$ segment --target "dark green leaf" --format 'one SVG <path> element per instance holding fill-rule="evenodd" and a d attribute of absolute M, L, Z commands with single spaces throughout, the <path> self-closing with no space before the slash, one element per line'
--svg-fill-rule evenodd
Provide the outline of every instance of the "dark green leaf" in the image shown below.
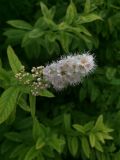
<path fill-rule="evenodd" d="M 64 114 L 64 123 L 65 129 L 66 131 L 70 130 L 71 126 L 71 115 L 69 114 Z"/>

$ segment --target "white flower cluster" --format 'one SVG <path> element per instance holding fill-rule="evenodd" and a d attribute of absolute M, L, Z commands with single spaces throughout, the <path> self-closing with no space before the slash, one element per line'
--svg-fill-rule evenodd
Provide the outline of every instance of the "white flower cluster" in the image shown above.
<path fill-rule="evenodd" d="M 66 57 L 61 58 L 60 60 L 51 64 L 46 66 L 43 70 L 43 78 L 57 90 L 61 90 L 69 85 L 75 85 L 79 83 L 80 83 L 83 78 L 84 77 L 94 70 L 96 65 L 95 66 L 94 56 L 87 53 L 88 54 L 76 55 L 70 55 Z"/>

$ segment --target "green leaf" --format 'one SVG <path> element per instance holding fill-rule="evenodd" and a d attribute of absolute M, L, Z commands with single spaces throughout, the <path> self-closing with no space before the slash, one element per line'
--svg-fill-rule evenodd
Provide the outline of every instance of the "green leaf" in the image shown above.
<path fill-rule="evenodd" d="M 5 133 L 5 137 L 10 140 L 16 142 L 21 142 L 22 140 L 21 134 L 16 132 L 7 132 L 9 133 Z"/>
<path fill-rule="evenodd" d="M 20 144 L 15 148 L 14 148 L 10 155 L 10 158 L 14 158 L 18 157 L 21 153 L 21 150 L 23 150 L 25 146 L 23 145 L 25 144 Z"/>
<path fill-rule="evenodd" d="M 113 140 L 113 137 L 108 134 L 103 133 L 103 138 L 107 140 Z"/>
<path fill-rule="evenodd" d="M 117 71 L 116 68 L 108 67 L 106 71 L 106 76 L 108 80 L 110 80 L 114 79 L 116 72 Z"/>
<path fill-rule="evenodd" d="M 92 36 L 90 32 L 82 25 L 78 25 L 77 27 L 68 27 L 68 29 L 67 30 L 74 33 L 78 36 L 78 34 L 83 33 L 88 36 Z"/>
<path fill-rule="evenodd" d="M 62 46 L 63 50 L 67 53 L 69 52 L 69 48 L 72 40 L 71 38 L 72 38 L 70 34 L 65 32 L 60 32 L 59 34 L 59 38 L 58 38 Z"/>
<path fill-rule="evenodd" d="M 45 135 L 45 127 L 40 123 L 39 122 L 36 118 L 35 118 L 33 122 L 33 137 L 36 142 L 39 137 L 43 137 L 44 139 Z"/>
<path fill-rule="evenodd" d="M 90 129 L 92 129 L 94 125 L 94 121 L 92 121 L 88 122 L 88 123 L 84 125 L 85 132 L 88 132 L 92 130 Z"/>
<path fill-rule="evenodd" d="M 31 30 L 32 28 L 31 24 L 28 23 L 22 20 L 11 20 L 6 22 L 8 23 L 8 24 L 16 28 L 28 30 Z"/>
<path fill-rule="evenodd" d="M 119 86 L 120 84 L 120 79 L 115 78 L 111 80 L 110 83 L 112 85 Z"/>
<path fill-rule="evenodd" d="M 78 151 L 79 143 L 78 142 L 78 138 L 76 137 L 68 137 L 68 147 L 70 152 L 73 156 L 77 156 L 76 155 Z"/>
<path fill-rule="evenodd" d="M 33 39 L 29 37 L 29 33 L 26 33 L 23 38 L 22 41 L 21 47 L 22 46 L 23 47 L 27 46 L 27 45 L 32 43 L 33 41 Z"/>
<path fill-rule="evenodd" d="M 45 18 L 50 18 L 50 13 L 46 5 L 42 2 L 40 2 L 41 9 L 43 16 L 47 17 Z"/>
<path fill-rule="evenodd" d="M 36 157 L 38 157 L 36 156 L 40 153 L 35 149 L 35 146 L 34 146 L 30 148 L 28 152 L 27 152 L 25 157 L 24 160 L 32 160 Z"/>
<path fill-rule="evenodd" d="M 71 2 L 68 7 L 67 10 L 65 18 L 65 21 L 69 24 L 71 24 L 75 19 L 77 15 L 77 12 L 76 7 L 72 1 L 72 0 L 71 1 Z"/>
<path fill-rule="evenodd" d="M 18 100 L 17 104 L 18 104 L 20 108 L 21 108 L 25 111 L 30 112 L 30 108 L 27 103 L 25 99 L 22 97 L 21 96 Z"/>
<path fill-rule="evenodd" d="M 90 0 L 86 0 L 84 8 L 84 13 L 86 14 L 90 12 L 91 3 Z"/>
<path fill-rule="evenodd" d="M 91 92 L 91 102 L 94 102 L 100 94 L 100 92 L 97 86 L 93 85 Z"/>
<path fill-rule="evenodd" d="M 99 141 L 96 141 L 95 143 L 95 147 L 98 151 L 103 152 L 103 149 Z"/>
<path fill-rule="evenodd" d="M 96 140 L 95 135 L 91 132 L 89 135 L 89 139 L 91 147 L 94 147 L 95 146 L 95 142 Z"/>
<path fill-rule="evenodd" d="M 45 159 L 42 153 L 38 153 L 40 154 L 38 155 L 36 160 L 45 160 Z"/>
<path fill-rule="evenodd" d="M 96 134 L 96 138 L 101 142 L 104 144 L 105 142 L 103 135 L 103 133 L 101 132 L 97 132 Z"/>
<path fill-rule="evenodd" d="M 11 87 L 9 88 L 3 92 L 2 96 L 0 98 L 0 124 L 2 123 L 9 118 L 10 114 L 12 113 L 16 106 L 16 103 L 19 92 L 19 89 L 17 88 Z"/>
<path fill-rule="evenodd" d="M 65 140 L 62 138 L 58 138 L 56 134 L 53 133 L 51 137 L 49 143 L 48 141 L 48 145 L 52 147 L 54 149 L 59 153 L 61 153 L 64 145 L 65 144 Z"/>
<path fill-rule="evenodd" d="M 90 150 L 89 143 L 86 137 L 82 137 L 81 141 L 82 145 L 82 150 L 83 148 L 84 153 L 88 159 L 90 156 Z"/>
<path fill-rule="evenodd" d="M 79 16 L 77 20 L 76 19 L 76 24 L 80 24 L 92 22 L 96 20 L 102 20 L 102 19 L 99 15 L 92 13 L 91 13 L 87 15 L 83 15 Z"/>
<path fill-rule="evenodd" d="M 43 154 L 48 157 L 53 158 L 54 158 L 55 154 L 55 153 L 52 147 L 46 146 L 45 146 L 43 150 Z"/>
<path fill-rule="evenodd" d="M 69 114 L 64 114 L 64 122 L 65 130 L 68 131 L 70 130 L 71 126 L 71 115 Z"/>
<path fill-rule="evenodd" d="M 79 94 L 79 96 L 80 102 L 84 101 L 87 96 L 87 92 L 86 88 L 81 88 Z"/>
<path fill-rule="evenodd" d="M 43 91 L 42 89 L 39 93 L 40 96 L 52 98 L 55 97 L 53 93 L 45 89 Z"/>
<path fill-rule="evenodd" d="M 36 143 L 36 147 L 37 151 L 38 149 L 42 149 L 45 145 L 45 141 L 43 137 L 39 137 Z"/>
<path fill-rule="evenodd" d="M 21 42 L 18 40 L 21 40 L 28 31 L 24 30 L 16 29 L 8 29 L 2 34 L 8 37 L 9 40 L 10 38 L 10 41 L 13 40 L 17 42 Z"/>
<path fill-rule="evenodd" d="M 97 120 L 93 129 L 94 130 L 98 130 L 96 131 L 103 130 L 104 126 L 103 119 L 103 115 L 100 115 Z"/>
<path fill-rule="evenodd" d="M 9 72 L 8 72 L 2 68 L 0 68 L 0 80 L 6 81 L 6 82 L 10 83 L 10 76 Z"/>
<path fill-rule="evenodd" d="M 17 73 L 22 69 L 22 65 L 15 53 L 11 46 L 8 46 L 7 50 L 8 60 L 9 58 L 9 63 L 11 67 L 13 72 L 14 72 L 15 75 Z"/>
<path fill-rule="evenodd" d="M 30 31 L 28 36 L 30 37 L 28 38 L 34 38 L 32 39 L 37 38 L 38 38 L 42 36 L 44 34 L 43 30 L 42 32 L 39 28 L 35 28 L 31 31 Z"/>
<path fill-rule="evenodd" d="M 79 132 L 83 134 L 85 134 L 85 130 L 84 127 L 78 124 L 74 124 L 73 127 L 75 129 Z"/>

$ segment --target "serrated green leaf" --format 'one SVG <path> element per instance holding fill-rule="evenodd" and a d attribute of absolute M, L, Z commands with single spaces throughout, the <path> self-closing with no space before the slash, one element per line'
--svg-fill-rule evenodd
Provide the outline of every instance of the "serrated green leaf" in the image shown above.
<path fill-rule="evenodd" d="M 86 137 L 82 137 L 81 140 L 82 148 L 84 152 L 84 153 L 88 159 L 90 156 L 90 148 L 89 143 Z"/>
<path fill-rule="evenodd" d="M 77 20 L 76 19 L 76 24 L 82 24 L 91 22 L 97 20 L 102 20 L 102 18 L 98 15 L 94 13 L 91 13 L 87 15 L 83 15 L 79 16 Z"/>
<path fill-rule="evenodd" d="M 69 24 L 71 24 L 75 19 L 77 15 L 77 12 L 76 7 L 72 1 L 72 0 L 71 1 L 71 2 L 68 7 L 67 10 L 65 18 L 65 21 Z"/>
<path fill-rule="evenodd" d="M 11 20 L 6 22 L 8 23 L 8 24 L 16 28 L 28 30 L 31 30 L 32 28 L 31 24 L 30 24 L 25 21 L 21 20 Z"/>
<path fill-rule="evenodd" d="M 3 92 L 2 96 L 0 98 L 0 124 L 7 120 L 9 117 L 11 113 L 12 113 L 16 106 L 16 103 L 19 92 L 19 89 L 17 88 L 11 87 L 9 88 Z"/>
<path fill-rule="evenodd" d="M 16 55 L 14 51 L 11 46 L 8 46 L 7 50 L 8 60 L 9 58 L 9 63 L 11 67 L 13 72 L 14 72 L 14 74 L 18 73 L 22 68 L 22 65 L 20 61 Z"/>

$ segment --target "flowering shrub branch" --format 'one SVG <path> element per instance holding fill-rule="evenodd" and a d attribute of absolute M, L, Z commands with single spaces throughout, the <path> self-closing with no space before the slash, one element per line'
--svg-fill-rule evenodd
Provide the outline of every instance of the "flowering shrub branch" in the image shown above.
<path fill-rule="evenodd" d="M 16 78 L 25 85 L 29 85 L 31 89 L 32 94 L 35 96 L 39 95 L 39 90 L 45 89 L 50 87 L 51 85 L 55 90 L 59 91 L 65 88 L 70 85 L 76 85 L 80 83 L 85 76 L 94 71 L 96 65 L 95 63 L 94 56 L 88 53 L 85 53 L 81 55 L 69 55 L 65 57 L 62 57 L 61 59 L 46 66 L 33 67 L 31 71 L 31 74 L 26 72 L 24 67 L 22 67 L 21 71 L 15 75 Z"/>

